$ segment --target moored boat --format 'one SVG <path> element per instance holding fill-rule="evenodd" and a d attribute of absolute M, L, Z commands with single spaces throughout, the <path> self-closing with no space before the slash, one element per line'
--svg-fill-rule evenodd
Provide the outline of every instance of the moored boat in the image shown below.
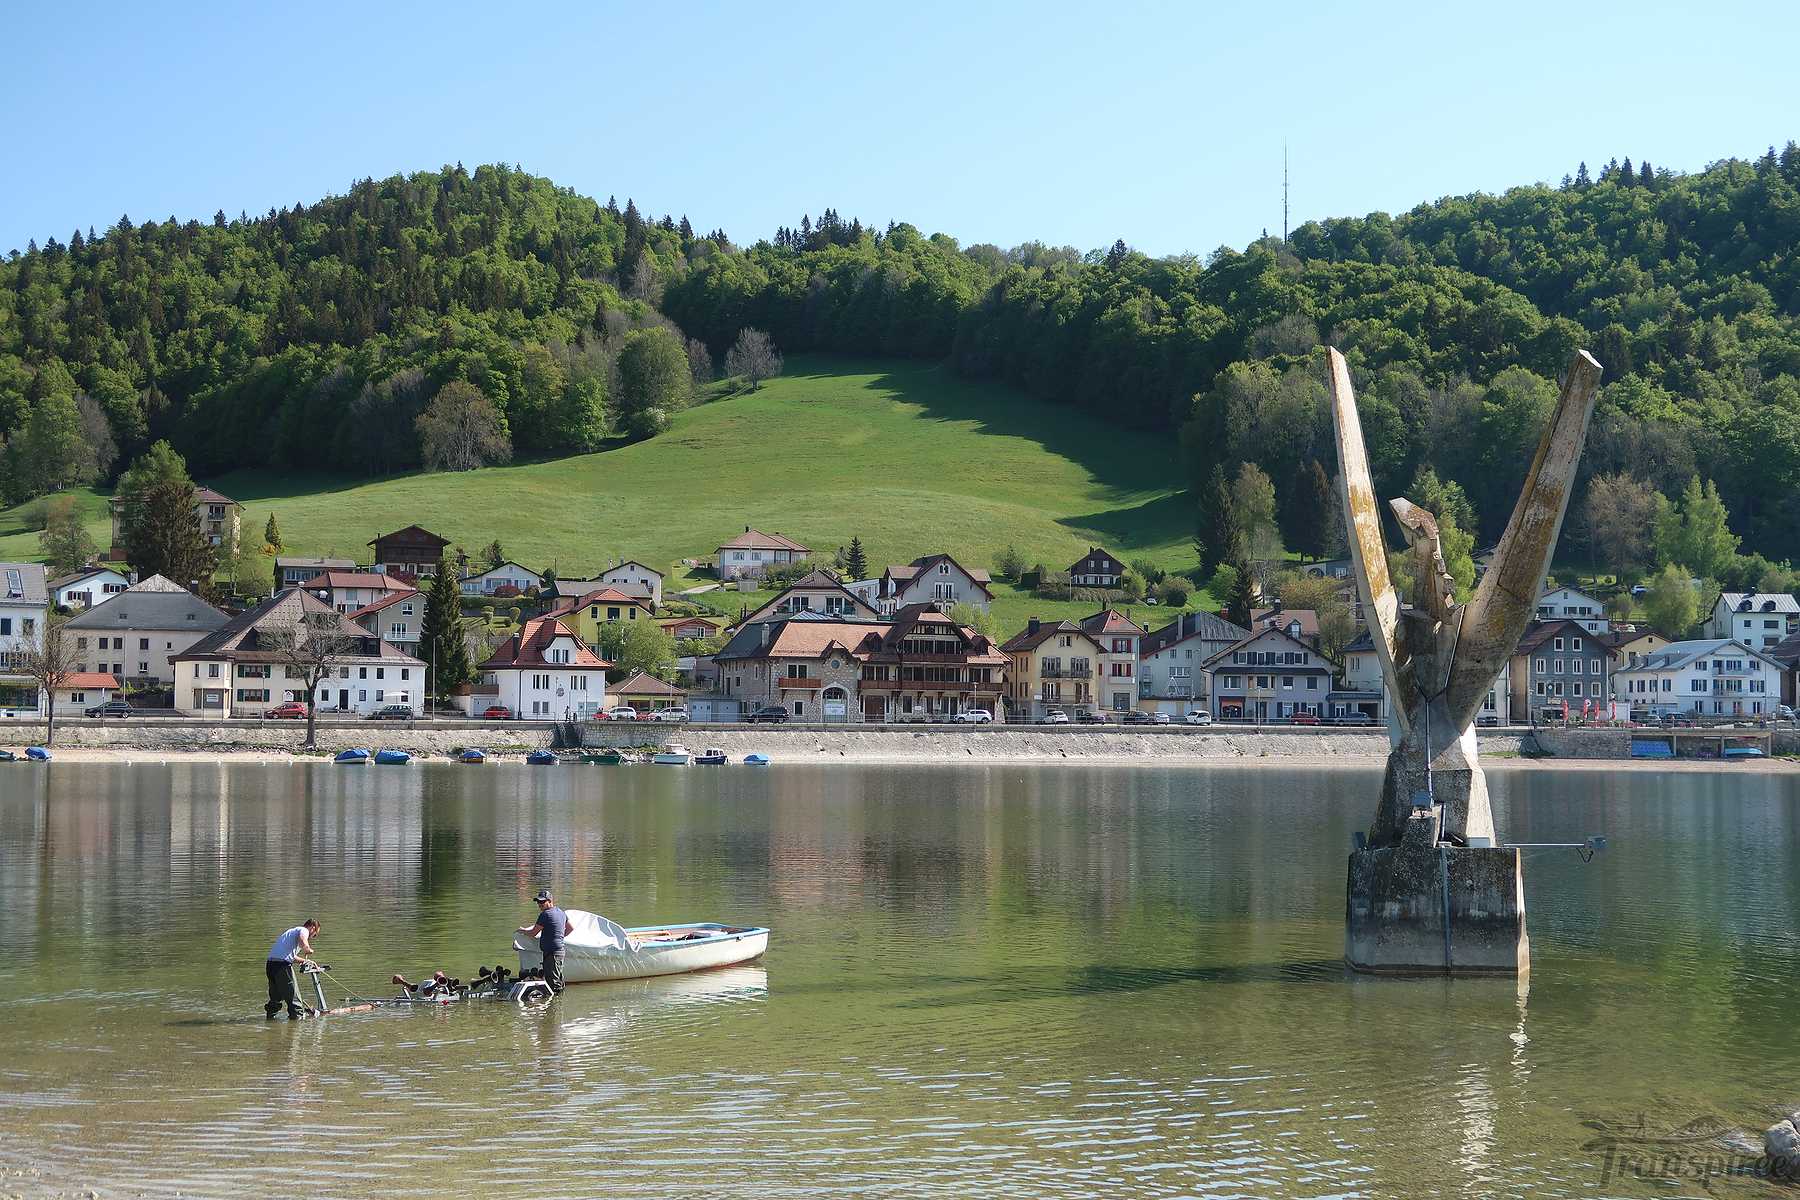
<path fill-rule="evenodd" d="M 770 762 L 769 758 L 765 755 L 758 753 L 752 753 L 745 756 L 744 760 L 744 764 L 754 766 L 767 766 Z"/>
<path fill-rule="evenodd" d="M 30 746 L 25 751 L 26 758 L 32 761 L 47 762 L 53 757 L 47 748 L 40 746 Z"/>
<path fill-rule="evenodd" d="M 411 761 L 411 753 L 402 750 L 382 748 L 376 751 L 374 758 L 374 762 L 379 765 L 405 765 Z"/>
<path fill-rule="evenodd" d="M 670 743 L 652 754 L 651 760 L 654 765 L 687 765 L 692 761 L 692 756 L 685 746 L 678 743 Z"/>
<path fill-rule="evenodd" d="M 457 761 L 464 764 L 476 765 L 487 762 L 486 752 L 478 748 L 468 748 L 460 752 L 457 757 Z"/>
<path fill-rule="evenodd" d="M 607 749 L 585 753 L 581 757 L 581 761 L 585 764 L 600 765 L 619 765 L 627 761 L 625 755 L 617 749 Z"/>
<path fill-rule="evenodd" d="M 0 749 L 0 762 L 10 762 L 23 761 L 22 756 L 10 750 Z"/>
<path fill-rule="evenodd" d="M 333 762 L 342 765 L 367 765 L 373 756 L 370 750 L 362 748 L 347 748 L 334 756 Z"/>
<path fill-rule="evenodd" d="M 564 978 L 569 983 L 630 979 L 677 974 L 749 962 L 765 953 L 771 932 L 767 928 L 706 922 L 625 929 L 596 914 L 570 908 L 565 912 L 573 929 L 565 940 Z M 540 967 L 543 961 L 534 938 L 524 934 L 514 934 L 514 948 L 518 952 L 521 971 Z"/>
<path fill-rule="evenodd" d="M 723 765 L 729 762 L 728 756 L 723 749 L 715 747 L 709 747 L 701 754 L 694 756 L 693 761 L 694 765 Z"/>
<path fill-rule="evenodd" d="M 528 753 L 525 760 L 529 765 L 540 766 L 556 766 L 560 760 L 552 751 L 545 749 L 538 749 Z"/>

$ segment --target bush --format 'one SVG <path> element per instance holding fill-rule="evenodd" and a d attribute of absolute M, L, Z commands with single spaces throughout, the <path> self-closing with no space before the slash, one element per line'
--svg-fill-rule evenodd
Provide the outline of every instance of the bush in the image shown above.
<path fill-rule="evenodd" d="M 1192 587 L 1189 580 L 1181 575 L 1167 575 L 1156 585 L 1155 594 L 1161 603 L 1178 608 L 1185 608 L 1192 597 Z"/>
<path fill-rule="evenodd" d="M 1039 567 L 1036 571 L 1038 578 L 1036 590 L 1039 595 L 1047 598 L 1059 596 L 1068 591 L 1070 582 L 1069 572 L 1063 571 L 1054 571 Z"/>
<path fill-rule="evenodd" d="M 1018 550 L 1013 545 L 1008 545 L 996 556 L 993 565 L 993 572 L 1000 578 L 1016 581 L 1026 572 L 1026 565 Z"/>
<path fill-rule="evenodd" d="M 1145 559 L 1133 560 L 1129 567 L 1142 579 L 1146 586 L 1152 588 L 1162 583 L 1168 573 L 1163 568 Z"/>

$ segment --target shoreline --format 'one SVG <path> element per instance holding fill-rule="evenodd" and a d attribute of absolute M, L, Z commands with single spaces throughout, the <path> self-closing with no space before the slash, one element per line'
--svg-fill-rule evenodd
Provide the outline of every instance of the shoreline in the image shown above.
<path fill-rule="evenodd" d="M 790 751 L 770 753 L 773 766 L 803 765 L 1039 767 L 1070 764 L 1115 767 L 1292 767 L 1301 769 L 1380 770 L 1384 755 L 1327 753 L 1167 753 L 1151 755 L 1120 753 L 976 755 L 906 754 L 819 748 L 810 753 Z M 164 748 L 53 746 L 53 762 L 117 765 L 235 764 L 306 766 L 334 766 L 329 749 L 310 754 L 267 748 Z M 1726 761 L 1702 759 L 1653 760 L 1523 756 L 1505 751 L 1480 757 L 1483 768 L 1490 771 L 1532 771 L 1547 770 L 1777 774 L 1800 771 L 1800 760 L 1778 758 Z M 490 765 L 524 766 L 523 751 L 492 753 Z M 460 765 L 445 756 L 419 755 L 414 765 Z"/>

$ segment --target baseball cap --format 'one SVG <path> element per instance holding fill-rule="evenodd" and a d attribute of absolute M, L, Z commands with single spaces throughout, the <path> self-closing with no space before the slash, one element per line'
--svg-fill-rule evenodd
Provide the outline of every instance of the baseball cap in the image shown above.
<path fill-rule="evenodd" d="M 537 902 L 544 902 L 552 900 L 551 894 L 546 888 L 538 892 L 534 899 Z"/>

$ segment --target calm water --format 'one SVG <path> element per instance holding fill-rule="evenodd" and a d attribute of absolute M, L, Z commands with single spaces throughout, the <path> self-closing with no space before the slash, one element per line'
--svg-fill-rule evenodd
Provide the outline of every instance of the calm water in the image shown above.
<path fill-rule="evenodd" d="M 0 1178 L 0 1192 L 71 1187 L 124 1195 L 446 1195 L 504 1183 L 549 1196 L 1116 1196 L 1675 1195 L 1700 1190 L 1603 1175 L 1590 1121 L 1660 1130 L 1705 1120 L 1761 1129 L 1775 1103 L 1800 1100 L 1800 775 L 1490 771 L 1499 823 L 1511 840 L 1561 840 L 1605 831 L 1613 848 L 1585 867 L 1569 852 L 1537 852 L 1527 863 L 1534 969 L 1529 985 L 1356 980 L 1339 966 L 1345 852 L 1379 788 L 1378 771 L 1202 768 L 386 768 L 60 765 L 5 768 L 0 787 L 0 1165 L 40 1173 Z M 379 993 L 388 974 L 498 962 L 541 885 L 628 924 L 715 918 L 772 925 L 773 948 L 760 965 L 676 980 L 576 987 L 542 1013 L 499 1004 L 264 1024 L 261 960 L 276 931 L 311 913 L 325 923 L 320 952 L 346 986 Z M 1744 1176 L 1712 1180 L 1714 1194 L 1766 1195 L 1768 1185 Z"/>

